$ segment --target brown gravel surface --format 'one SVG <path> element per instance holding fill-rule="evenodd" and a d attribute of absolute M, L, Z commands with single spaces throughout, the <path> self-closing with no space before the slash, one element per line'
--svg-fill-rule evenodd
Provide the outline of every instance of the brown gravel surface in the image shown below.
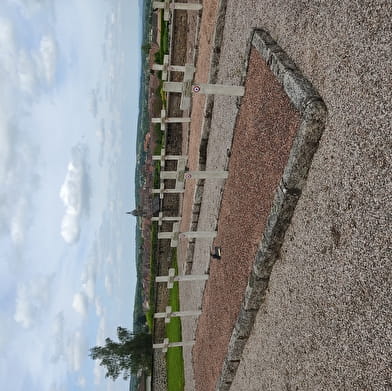
<path fill-rule="evenodd" d="M 215 383 L 220 371 L 235 320 L 238 314 L 252 263 L 271 205 L 274 193 L 283 172 L 294 135 L 299 123 L 299 117 L 282 88 L 257 52 L 253 51 L 250 60 L 246 89 L 234 134 L 233 146 L 229 167 L 229 177 L 226 183 L 219 218 L 218 235 L 214 242 L 222 247 L 222 261 L 212 261 L 210 268 L 210 278 L 206 286 L 203 302 L 203 312 L 199 320 L 196 336 L 196 344 L 193 351 L 196 383 L 196 390 L 214 390 Z"/>
<path fill-rule="evenodd" d="M 229 0 L 219 70 L 219 82 L 235 84 L 240 81 L 247 42 L 253 27 L 262 27 L 272 35 L 319 91 L 328 108 L 328 122 L 310 171 L 308 180 L 285 238 L 281 253 L 272 273 L 266 302 L 259 311 L 231 390 L 388 390 L 392 389 L 390 356 L 392 341 L 391 319 L 392 300 L 390 292 L 392 246 L 391 242 L 392 178 L 391 140 L 392 64 L 391 48 L 392 36 L 392 6 L 390 1 L 371 1 L 331 0 L 327 2 L 272 0 L 242 0 L 240 8 L 237 1 Z M 217 97 L 215 101 L 209 146 L 207 167 L 223 167 L 225 149 L 229 143 L 236 113 L 235 99 Z M 219 345 L 215 340 L 195 346 L 196 390 L 212 390 L 219 374 L 214 362 L 197 362 L 203 348 L 215 350 L 214 357 L 224 355 L 224 337 Z M 204 228 L 214 228 L 220 197 L 220 183 L 207 182 L 199 223 Z M 208 265 L 208 242 L 196 242 L 194 271 L 204 270 Z M 208 335 L 217 325 L 203 320 L 211 316 L 204 311 L 198 327 L 198 336 Z M 222 328 L 231 329 L 234 316 L 230 315 L 218 320 Z M 206 308 L 215 298 L 216 292 L 207 288 L 204 301 Z M 236 284 L 230 277 L 227 281 L 233 291 L 240 290 L 241 281 Z M 238 198 L 248 198 L 248 192 L 238 192 Z M 211 288 L 214 270 L 219 265 L 211 265 Z M 233 226 L 233 221 L 228 213 L 226 220 Z M 249 114 L 247 121 L 251 124 L 254 116 Z M 243 153 L 245 166 L 247 153 Z M 223 232 L 221 220 L 218 228 Z"/>

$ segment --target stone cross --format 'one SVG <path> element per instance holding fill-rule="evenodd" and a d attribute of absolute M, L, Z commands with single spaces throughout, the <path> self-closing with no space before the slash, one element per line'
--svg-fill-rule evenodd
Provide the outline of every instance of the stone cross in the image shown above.
<path fill-rule="evenodd" d="M 186 180 L 191 179 L 226 179 L 228 176 L 228 171 L 221 170 L 201 171 L 192 171 L 178 170 L 176 171 L 161 171 L 160 176 L 161 180 L 168 179 L 175 179 L 182 183 Z"/>
<path fill-rule="evenodd" d="M 185 69 L 183 78 L 183 82 L 163 82 L 163 90 L 167 92 L 177 92 L 181 93 L 181 98 L 180 107 L 183 111 L 190 107 L 191 99 L 191 94 L 192 82 L 194 74 L 195 69 L 192 64 L 185 64 Z"/>
<path fill-rule="evenodd" d="M 151 221 L 157 221 L 159 226 L 163 224 L 161 223 L 164 221 L 180 221 L 181 219 L 181 217 L 164 217 L 162 212 L 159 212 L 159 216 L 157 217 L 153 217 L 152 216 Z"/>
<path fill-rule="evenodd" d="M 164 55 L 163 64 L 158 64 L 154 63 L 152 66 L 152 70 L 159 71 L 163 72 L 161 77 L 164 82 L 168 79 L 168 71 L 178 72 L 187 73 L 185 72 L 190 72 L 194 73 L 195 69 L 193 65 L 192 64 L 188 64 L 184 66 L 176 65 L 170 65 L 169 62 L 169 55 L 165 54 L 167 55 Z"/>
<path fill-rule="evenodd" d="M 191 3 L 180 3 L 170 2 L 170 0 L 166 0 L 162 1 L 154 1 L 153 4 L 153 9 L 163 9 L 164 11 L 164 19 L 165 21 L 169 21 L 170 17 L 170 11 L 174 9 L 180 10 L 193 11 L 198 11 L 202 9 L 202 5 L 201 4 Z"/>
<path fill-rule="evenodd" d="M 182 189 L 174 188 L 176 189 L 165 189 L 164 187 L 164 183 L 161 183 L 159 189 L 152 189 L 152 194 L 159 194 L 161 200 L 162 199 L 164 198 L 164 194 L 177 194 L 184 193 L 184 188 Z"/>
<path fill-rule="evenodd" d="M 195 342 L 196 341 L 189 341 L 175 342 L 169 343 L 169 339 L 167 338 L 165 338 L 162 344 L 153 344 L 153 349 L 162 349 L 162 352 L 167 352 L 168 348 L 176 347 L 193 346 Z"/>
<path fill-rule="evenodd" d="M 170 232 L 158 232 L 158 238 L 159 240 L 164 239 L 170 239 L 171 241 L 170 246 L 173 247 L 177 247 L 178 245 L 178 241 L 180 236 L 188 238 L 215 238 L 218 232 L 214 231 L 197 231 L 179 232 L 179 223 L 174 223 L 173 226 L 173 230 Z"/>
<path fill-rule="evenodd" d="M 183 82 L 163 82 L 163 90 L 166 92 L 181 93 L 181 99 L 180 108 L 183 110 L 190 108 L 190 101 L 192 93 L 198 94 L 213 95 L 238 96 L 243 96 L 245 92 L 245 87 L 241 86 L 236 86 L 216 84 L 192 84 L 192 80 L 185 80 L 185 77 Z"/>
<path fill-rule="evenodd" d="M 184 190 L 185 186 L 184 180 L 185 181 L 184 175 L 187 159 L 186 155 L 182 156 L 179 156 L 177 160 L 177 170 L 175 171 L 165 171 L 161 170 L 160 173 L 160 180 L 163 181 L 166 179 L 174 179 L 176 180 L 175 189 L 180 190 Z"/>
<path fill-rule="evenodd" d="M 152 123 L 160 123 L 161 125 L 161 131 L 165 131 L 166 129 L 166 124 L 171 123 L 189 123 L 192 119 L 188 117 L 167 117 L 166 114 L 166 110 L 162 108 L 160 117 L 151 119 Z"/>
<path fill-rule="evenodd" d="M 173 312 L 171 306 L 167 306 L 165 312 L 160 313 L 156 313 L 154 314 L 154 318 L 163 318 L 165 319 L 165 323 L 170 323 L 171 318 L 174 317 L 180 317 L 195 316 L 199 316 L 201 313 L 201 311 L 185 311 Z"/>
<path fill-rule="evenodd" d="M 160 155 L 153 155 L 151 160 L 160 161 L 160 165 L 162 169 L 165 165 L 165 161 L 168 160 L 178 160 L 176 161 L 183 160 L 187 161 L 187 156 L 185 155 L 166 155 L 166 153 L 165 148 L 162 148 L 161 151 Z"/>
<path fill-rule="evenodd" d="M 174 268 L 170 268 L 168 272 L 168 276 L 157 276 L 155 280 L 157 283 L 161 282 L 165 282 L 167 283 L 167 287 L 168 289 L 172 289 L 174 285 L 174 282 L 195 281 L 204 281 L 208 280 L 208 274 L 196 275 L 175 275 L 175 270 Z"/>

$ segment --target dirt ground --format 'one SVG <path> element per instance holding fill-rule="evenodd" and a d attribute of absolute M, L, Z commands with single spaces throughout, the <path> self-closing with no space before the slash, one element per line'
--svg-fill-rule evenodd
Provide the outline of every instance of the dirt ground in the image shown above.
<path fill-rule="evenodd" d="M 392 7 L 389 1 L 331 1 L 322 3 L 311 1 L 244 0 L 238 8 L 238 2 L 228 0 L 226 19 L 219 68 L 219 83 L 240 83 L 247 44 L 253 27 L 265 28 L 294 61 L 319 92 L 328 107 L 327 126 L 312 164 L 308 180 L 285 238 L 280 257 L 272 273 L 266 303 L 259 311 L 231 390 L 307 390 L 364 389 L 385 390 L 392 389 L 390 356 L 392 336 L 390 319 L 392 306 L 390 291 L 392 246 L 391 242 L 392 178 L 391 140 L 392 64 L 390 44 L 392 40 Z M 226 149 L 230 148 L 237 112 L 236 98 L 216 97 L 214 106 L 208 150 L 207 169 L 224 168 L 227 163 Z M 187 390 L 214 391 L 220 368 L 215 369 L 215 354 L 200 359 L 185 350 Z M 217 224 L 223 183 L 219 181 L 206 181 L 199 223 L 201 229 L 214 230 Z M 211 51 L 211 34 L 206 32 L 214 23 L 214 1 L 204 2 L 197 62 L 199 72 L 207 72 Z M 195 247 L 193 273 L 203 273 L 210 268 L 209 249 L 212 241 L 198 240 Z M 181 307 L 191 309 L 200 306 L 204 287 L 194 283 L 181 289 Z M 183 340 L 197 335 L 207 335 L 211 326 L 201 320 L 199 324 L 194 320 L 183 321 Z M 195 99 L 192 111 L 192 127 L 203 122 L 203 103 Z M 189 141 L 189 166 L 197 164 L 198 146 Z M 208 281 L 204 302 L 214 302 L 215 293 Z M 246 152 L 238 165 L 252 171 L 256 167 L 248 165 Z M 241 285 L 223 275 L 219 280 L 239 289 Z M 202 351 L 207 345 L 198 339 L 193 352 Z M 217 276 L 219 264 L 211 268 L 211 282 Z M 243 223 L 229 219 L 228 223 L 242 229 Z M 208 368 L 212 370 L 197 370 L 192 378 L 192 362 L 195 368 Z M 239 199 L 247 199 L 247 192 L 237 192 Z M 257 119 L 250 113 L 246 117 L 250 124 Z M 187 226 L 186 212 L 189 207 L 185 207 L 183 224 Z M 207 349 L 214 349 L 215 341 L 210 341 Z M 194 197 L 191 188 L 184 198 Z M 191 129 L 190 141 L 198 132 Z M 205 305 L 202 317 L 209 316 Z M 232 318 L 223 327 L 230 329 Z M 234 133 L 246 129 L 244 125 Z M 223 217 L 218 230 L 222 230 Z"/>

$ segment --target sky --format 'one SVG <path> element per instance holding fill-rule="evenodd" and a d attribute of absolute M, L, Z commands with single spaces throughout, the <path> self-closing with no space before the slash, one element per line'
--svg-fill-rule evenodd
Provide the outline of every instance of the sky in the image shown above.
<path fill-rule="evenodd" d="M 21 391 L 127 390 L 129 382 L 105 379 L 105 370 L 88 357 L 89 348 L 103 344 L 106 337 L 115 338 L 117 326 L 131 328 L 136 275 L 135 260 L 135 220 L 124 213 L 134 208 L 134 180 L 140 70 L 141 26 L 139 0 L 0 0 L 0 384 L 3 391 Z"/>

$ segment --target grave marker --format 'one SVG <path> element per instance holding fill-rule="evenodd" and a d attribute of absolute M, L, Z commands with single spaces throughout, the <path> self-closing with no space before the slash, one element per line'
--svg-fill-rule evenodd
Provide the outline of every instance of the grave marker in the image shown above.
<path fill-rule="evenodd" d="M 197 11 L 201 10 L 202 9 L 202 5 L 201 4 L 193 3 L 178 3 L 172 2 L 169 0 L 166 0 L 162 1 L 154 1 L 153 4 L 153 8 L 156 9 L 163 9 L 164 11 L 164 19 L 165 21 L 169 21 L 170 17 L 170 11 L 176 10 Z"/>
<path fill-rule="evenodd" d="M 164 221 L 180 221 L 181 219 L 181 217 L 172 217 L 170 216 L 164 217 L 162 212 L 159 212 L 159 216 L 157 217 L 152 217 L 151 220 L 153 221 L 157 221 L 159 226 L 163 224 L 161 223 Z"/>
<path fill-rule="evenodd" d="M 177 65 L 173 65 L 169 64 L 169 55 L 164 55 L 163 64 L 159 64 L 155 63 L 152 66 L 152 70 L 159 71 L 163 72 L 161 77 L 163 81 L 166 81 L 168 77 L 168 71 L 179 72 L 185 73 L 186 72 L 192 72 L 192 76 L 195 71 L 195 69 L 193 65 L 192 64 L 188 64 L 184 66 Z"/>
<path fill-rule="evenodd" d="M 161 112 L 161 116 L 156 118 L 151 118 L 152 123 L 160 123 L 161 125 L 161 131 L 165 131 L 166 129 L 166 124 L 171 123 L 189 123 L 192 119 L 188 117 L 167 117 L 166 114 L 166 110 L 162 108 Z"/>
<path fill-rule="evenodd" d="M 167 283 L 167 287 L 168 289 L 172 289 L 174 285 L 174 282 L 196 281 L 204 281 L 208 280 L 208 274 L 196 275 L 175 275 L 175 270 L 174 268 L 170 268 L 168 272 L 168 276 L 157 276 L 155 280 L 157 283 L 161 282 L 165 282 Z"/>
<path fill-rule="evenodd" d="M 157 313 L 154 314 L 154 318 L 163 318 L 165 319 L 165 323 L 170 323 L 171 318 L 174 317 L 180 317 L 195 316 L 199 316 L 201 313 L 201 311 L 183 311 L 173 312 L 171 306 L 167 306 L 165 312 Z"/>
<path fill-rule="evenodd" d="M 180 236 L 188 238 L 212 238 L 212 239 L 216 237 L 217 233 L 216 231 L 195 231 L 179 232 L 179 223 L 174 223 L 173 225 L 173 229 L 170 233 L 170 231 L 166 232 L 158 232 L 158 240 L 165 239 L 170 239 L 171 241 L 170 247 L 177 247 L 178 245 L 178 241 Z"/>
<path fill-rule="evenodd" d="M 168 348 L 176 347 L 193 346 L 195 342 L 196 341 L 190 341 L 174 342 L 170 343 L 168 338 L 165 338 L 162 344 L 153 344 L 153 349 L 162 349 L 162 352 L 167 352 Z"/>

